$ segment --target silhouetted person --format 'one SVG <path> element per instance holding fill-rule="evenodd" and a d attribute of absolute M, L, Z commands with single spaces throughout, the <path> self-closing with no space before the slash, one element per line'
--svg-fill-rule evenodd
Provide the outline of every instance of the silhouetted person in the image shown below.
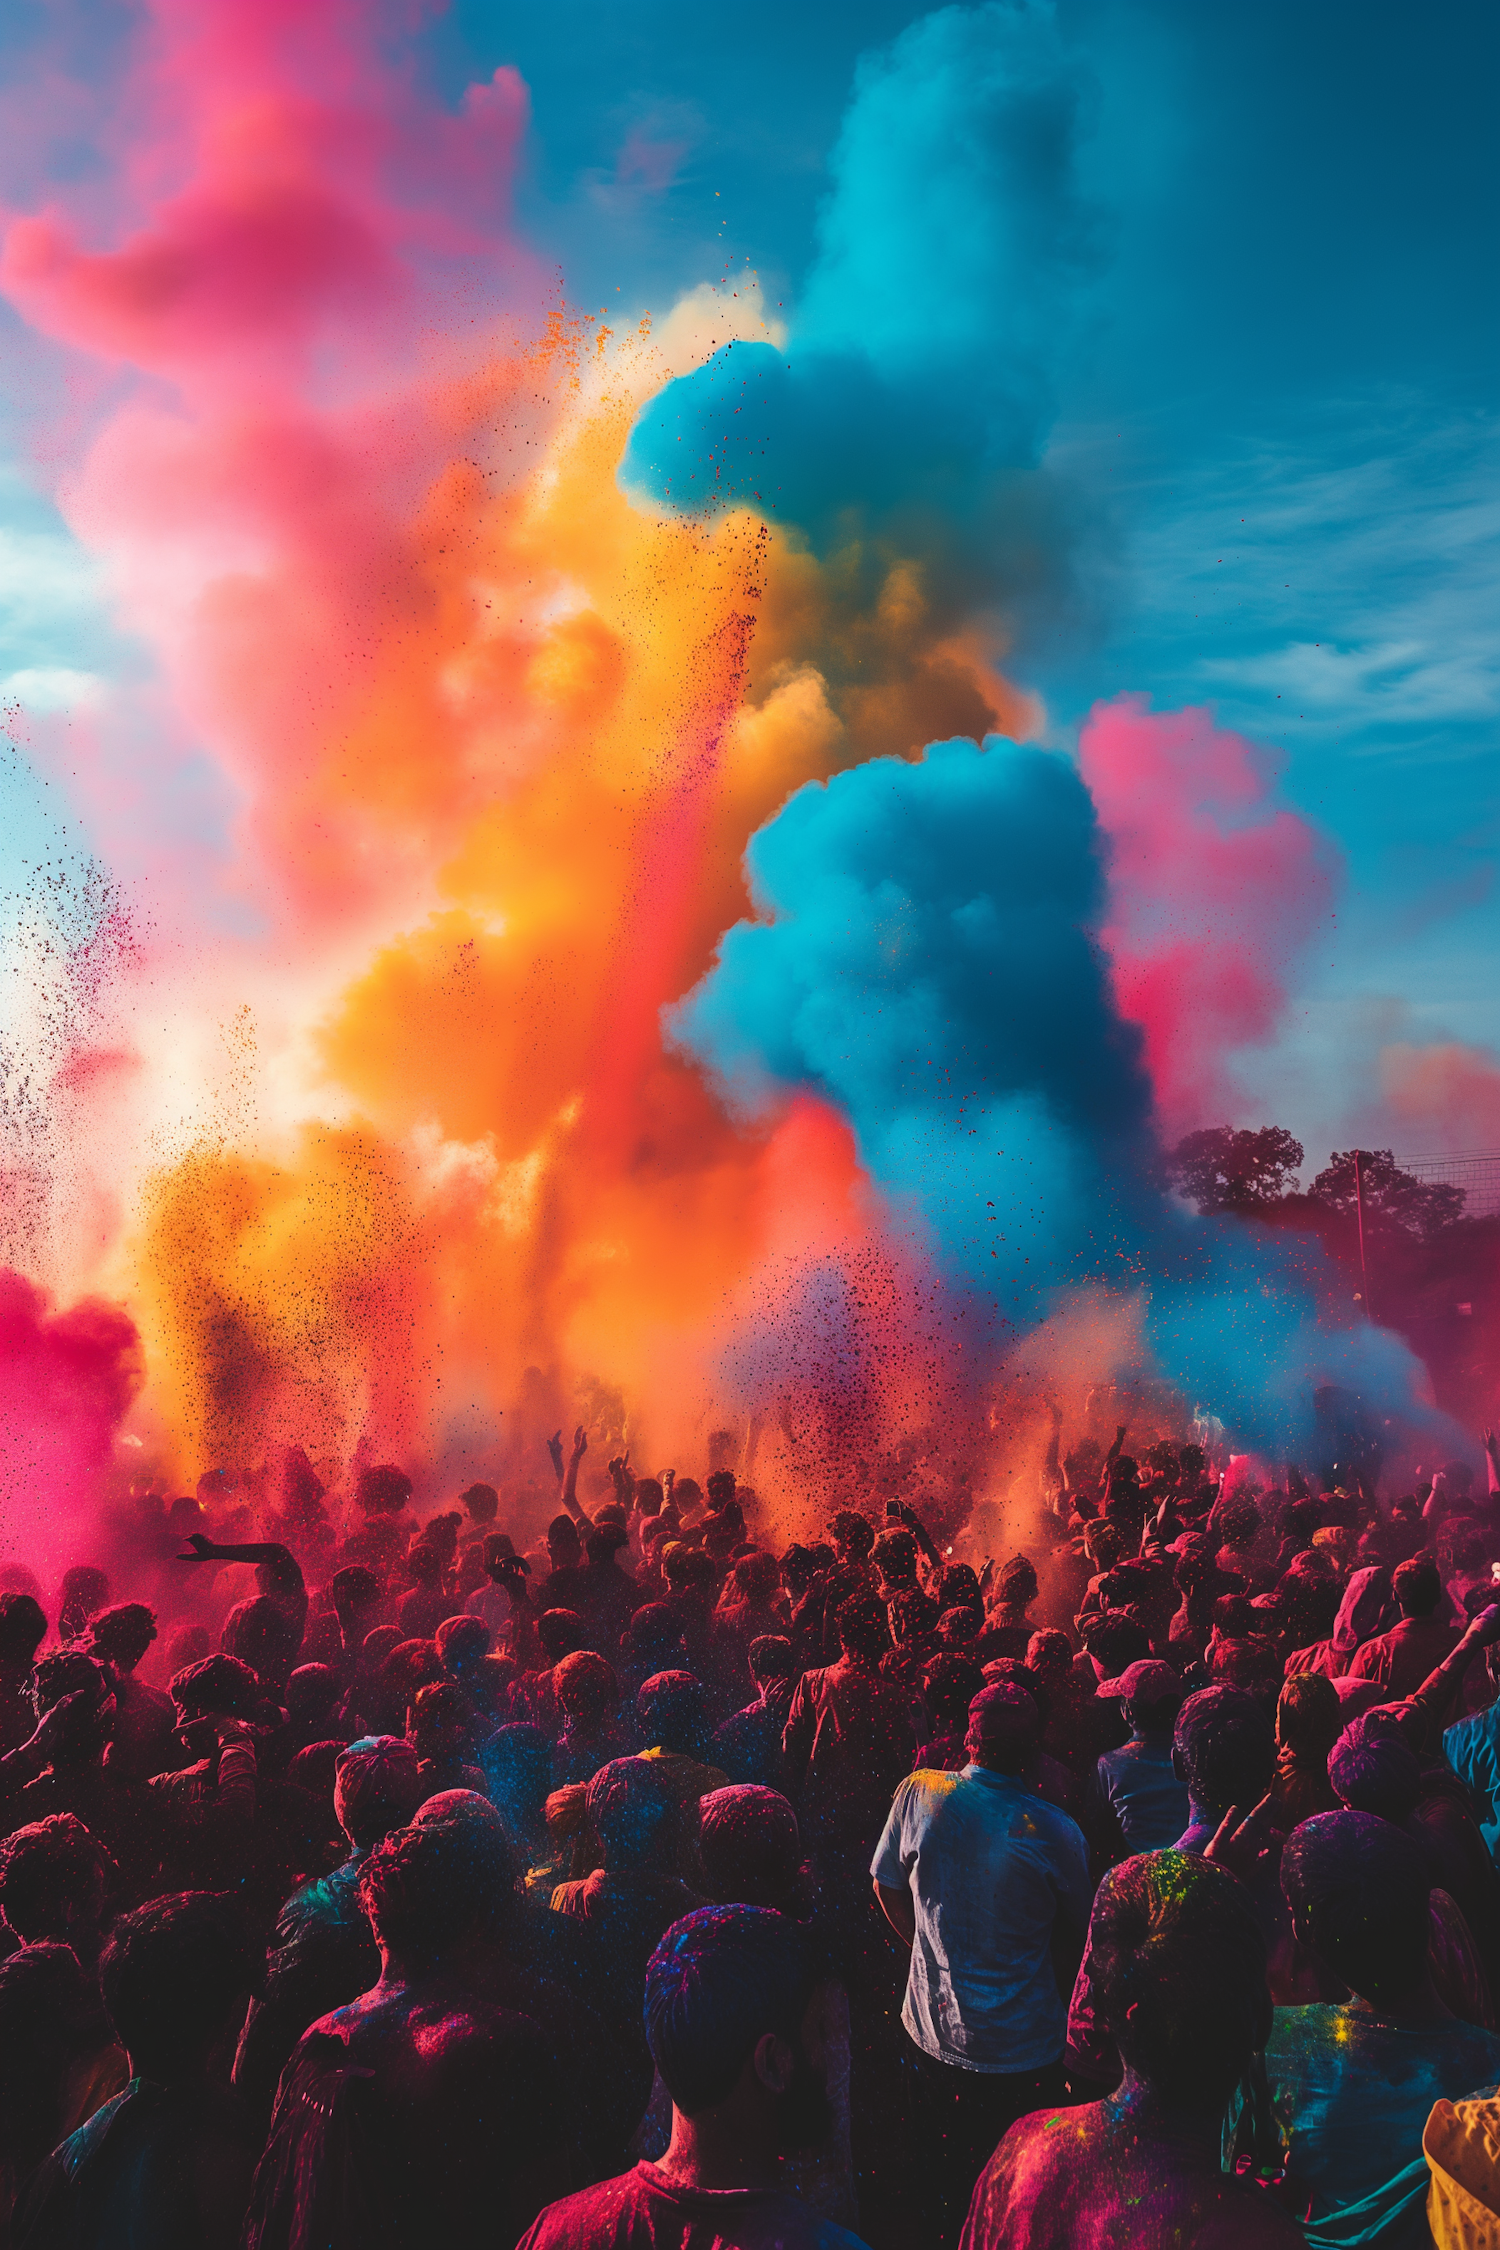
<path fill-rule="evenodd" d="M 96 1566 L 78 1564 L 64 1572 L 59 1599 L 58 1633 L 60 1641 L 67 1643 L 82 1638 L 92 1618 L 109 1602 L 111 1588 L 107 1574 Z"/>
<path fill-rule="evenodd" d="M 833 1866 L 862 1859 L 887 1812 L 892 1790 L 909 1768 L 916 1740 L 905 1688 L 884 1676 L 879 1667 L 889 1643 L 885 1610 L 873 1594 L 857 1594 L 837 1611 L 836 1622 L 842 1653 L 837 1663 L 802 1674 L 794 1693 L 783 1738 L 788 1793 L 797 1806 L 804 1839 L 815 1858 L 824 1857 Z"/>
<path fill-rule="evenodd" d="M 755 1699 L 721 1723 L 711 1740 L 712 1761 L 728 1775 L 730 1782 L 780 1788 L 786 1775 L 782 1739 L 798 1674 L 791 1641 L 778 1631 L 762 1633 L 748 1642 L 747 1666 L 758 1690 Z"/>
<path fill-rule="evenodd" d="M 679 1922 L 664 1935 L 649 1964 L 644 1997 L 648 2044 L 673 2104 L 671 2141 L 663 2157 L 584 2191 L 546 2210 L 523 2239 L 520 2250 L 693 2250 L 712 2242 L 715 2250 L 859 2250 L 857 2239 L 781 2188 L 781 2158 L 820 2141 L 830 2131 L 829 2050 L 838 2018 L 822 1961 L 804 1931 L 781 1915 L 733 1906 L 704 1908 Z"/>
<path fill-rule="evenodd" d="M 68 1945 L 91 1976 L 102 1948 L 105 1901 L 118 1873 L 107 1851 L 74 1814 L 60 1812 L 19 1828 L 0 1840 L 0 1910 L 9 1929 L 23 1946 L 50 1940 Z"/>
<path fill-rule="evenodd" d="M 514 1910 L 517 1862 L 499 1825 L 437 1821 L 392 1832 L 369 1854 L 359 1889 L 380 1952 L 381 1974 L 371 1991 L 310 2027 L 283 2074 L 245 2231 L 245 2250 L 294 2244 L 422 2250 L 436 2244 L 514 2240 L 564 2173 L 563 2088 L 556 2080 L 538 2024 L 480 1997 L 483 1965 Z"/>
<path fill-rule="evenodd" d="M 379 1975 L 379 1955 L 358 1890 L 367 1854 L 386 1834 L 409 1823 L 427 1793 L 414 1749 L 400 1737 L 367 1738 L 350 1746 L 337 1761 L 333 1806 L 350 1851 L 332 1873 L 301 1885 L 282 1905 L 267 1962 L 263 1994 L 250 2002 L 234 2064 L 234 2084 L 264 2117 L 268 2115 L 280 2072 L 303 2033 L 314 2021 L 368 1989 Z"/>
<path fill-rule="evenodd" d="M 100 2000 L 96 1974 L 83 1968 L 71 1947 L 54 1941 L 29 1943 L 0 1964 L 0 2241 L 10 2242 L 13 2205 L 48 2155 L 128 2084 L 130 2068 Z"/>
<path fill-rule="evenodd" d="M 24 1592 L 0 1593 L 0 1757 L 20 1747 L 32 1736 L 36 1716 L 29 1690 L 35 1655 L 47 1633 L 46 1615 L 34 1597 Z"/>
<path fill-rule="evenodd" d="M 1170 1850 L 1129 1858 L 1105 1875 L 1092 1911 L 1089 1939 L 1101 2012 L 1125 2067 L 1121 2084 L 1108 2099 L 1080 2108 L 1042 2111 L 1012 2124 L 976 2183 L 960 2250 L 1124 2250 L 1124 2245 L 1173 2245 L 1175 2250 L 1291 2250 L 1303 2240 L 1301 2228 L 1263 2187 L 1224 2176 L 1219 2155 L 1225 2106 L 1272 2022 L 1264 1943 L 1248 1898 L 1234 1876 L 1197 1858 Z"/>
<path fill-rule="evenodd" d="M 153 2250 L 236 2250 L 246 2207 L 260 2136 L 226 2081 L 233 2023 L 259 1968 L 258 1952 L 233 1901 L 209 1894 L 181 1893 L 152 1901 L 119 1921 L 100 1963 L 100 1983 L 105 2009 L 130 2062 L 131 2084 L 58 2148 L 42 2167 L 22 2205 L 16 2238 L 25 2250 L 115 2250 L 119 2244 L 151 2244 Z"/>
<path fill-rule="evenodd" d="M 1173 1731 L 1184 1696 L 1180 1675 L 1164 1661 L 1150 1659 L 1133 1662 L 1118 1679 L 1099 1683 L 1098 1698 L 1119 1700 L 1132 1731 L 1130 1741 L 1100 1755 L 1087 1799 L 1084 1824 L 1100 1862 L 1106 1865 L 1126 1856 L 1159 1850 L 1176 1843 L 1189 1822 L 1188 1790 L 1172 1763 Z"/>
<path fill-rule="evenodd" d="M 1413 1694 L 1459 1641 L 1460 1630 L 1438 1614 L 1444 1588 L 1435 1558 L 1424 1553 L 1398 1565 L 1390 1581 L 1401 1616 L 1392 1629 L 1363 1641 L 1352 1654 L 1345 1669 L 1348 1677 L 1378 1681 L 1391 1701 Z"/>
<path fill-rule="evenodd" d="M 557 1886 L 551 1904 L 558 1914 L 577 1915 L 595 1927 L 600 1941 L 603 1987 L 598 1997 L 601 2009 L 622 2031 L 635 2033 L 646 1964 L 664 1929 L 703 1902 L 677 1875 L 680 1815 L 676 1799 L 661 1772 L 643 1757 L 615 1760 L 595 1773 L 587 1786 L 587 1816 L 599 1843 L 603 1864 L 582 1879 Z"/>
<path fill-rule="evenodd" d="M 634 1748 L 620 1713 L 618 1684 L 612 1665 L 591 1649 L 580 1649 L 569 1654 L 553 1669 L 554 1692 L 565 1719 L 553 1753 L 552 1772 L 554 1788 L 576 1782 L 586 1783 L 600 1767 Z"/>
<path fill-rule="evenodd" d="M 110 1668 L 114 1681 L 115 1710 L 110 1758 L 123 1775 L 145 1779 L 172 1763 L 172 1736 L 177 1718 L 170 1696 L 137 1680 L 134 1673 L 158 1635 L 155 1613 L 145 1603 L 129 1602 L 101 1610 L 91 1619 L 85 1646 Z"/>
<path fill-rule="evenodd" d="M 1278 2008 L 1264 2050 L 1269 2109 L 1244 2121 L 1257 2161 L 1285 2171 L 1299 2208 L 1334 2224 L 1358 2207 L 1363 2225 L 1373 2225 L 1375 2197 L 1385 2223 L 1395 2224 L 1408 2204 L 1415 2226 L 1425 2199 L 1426 2177 L 1420 2162 L 1423 2126 L 1435 2101 L 1470 2094 L 1500 2077 L 1500 2037 L 1454 2018 L 1433 1991 L 1429 1970 L 1429 1876 L 1414 1840 L 1375 1815 L 1345 1811 L 1315 1816 L 1291 1832 L 1281 1859 L 1281 1881 L 1296 1935 L 1352 1994 L 1347 2003 Z"/>

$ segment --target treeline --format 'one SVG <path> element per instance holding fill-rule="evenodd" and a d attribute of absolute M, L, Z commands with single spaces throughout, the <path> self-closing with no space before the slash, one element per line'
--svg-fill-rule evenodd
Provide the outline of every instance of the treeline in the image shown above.
<path fill-rule="evenodd" d="M 1488 1420 L 1494 1411 L 1497 1321 L 1500 1317 L 1500 1217 L 1467 1217 L 1463 1189 L 1423 1180 L 1401 1169 L 1390 1150 L 1336 1151 L 1304 1190 L 1299 1181 L 1306 1151 L 1291 1133 L 1276 1125 L 1244 1130 L 1221 1125 L 1186 1135 L 1166 1160 L 1176 1192 L 1202 1213 L 1231 1213 L 1250 1221 L 1314 1236 L 1324 1245 L 1355 1311 L 1364 1305 L 1368 1275 L 1368 1309 L 1374 1319 L 1400 1333 L 1429 1366 L 1439 1403 L 1465 1420 Z M 1362 1268 L 1358 1203 L 1363 1207 L 1364 1255 Z"/>

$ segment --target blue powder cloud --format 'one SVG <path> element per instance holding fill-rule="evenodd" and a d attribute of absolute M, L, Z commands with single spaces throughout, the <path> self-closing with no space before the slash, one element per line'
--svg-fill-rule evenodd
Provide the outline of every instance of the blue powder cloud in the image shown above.
<path fill-rule="evenodd" d="M 994 737 L 932 744 L 917 763 L 884 758 L 799 790 L 749 844 L 747 869 L 756 916 L 725 933 L 714 969 L 666 1016 L 669 1039 L 708 1068 L 733 1108 L 765 1113 L 796 1088 L 814 1089 L 849 1115 L 862 1161 L 960 1300 L 994 1309 L 1015 1333 L 1042 1321 L 1080 1287 L 1096 1284 L 1142 1293 L 1146 1344 L 1188 1401 L 1212 1407 L 1240 1442 L 1275 1455 L 1313 1445 L 1315 1387 L 1342 1382 L 1380 1411 L 1422 1422 L 1417 1364 L 1399 1339 L 1365 1325 L 1324 1331 L 1317 1298 L 1331 1280 L 1316 1244 L 1224 1220 L 1193 1220 L 1167 1193 L 1160 1174 L 1138 1032 L 1117 1016 L 1094 927 L 1103 905 L 1102 847 L 1093 805 L 1078 772 L 1058 755 Z M 954 1328 L 984 1341 L 981 1318 Z"/>
<path fill-rule="evenodd" d="M 748 501 L 819 536 L 851 505 L 873 512 L 916 507 L 960 519 L 980 506 L 988 473 L 1034 465 L 1052 420 L 1058 371 L 1072 346 L 1100 260 L 1101 224 L 1078 187 L 1078 147 L 1088 119 L 1089 79 L 1064 43 L 1048 5 L 941 9 L 859 64 L 851 106 L 829 165 L 834 187 L 819 220 L 818 247 L 785 356 L 768 344 L 733 343 L 693 374 L 668 384 L 637 421 L 620 471 L 627 490 L 688 509 Z"/>

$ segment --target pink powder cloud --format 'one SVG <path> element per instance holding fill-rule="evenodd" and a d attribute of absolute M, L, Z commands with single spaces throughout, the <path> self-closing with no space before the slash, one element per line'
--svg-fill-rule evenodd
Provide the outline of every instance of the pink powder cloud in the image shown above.
<path fill-rule="evenodd" d="M 31 1564 L 55 1568 L 76 1559 L 66 1548 L 73 1529 L 89 1520 L 120 1424 L 141 1382 L 137 1330 L 124 1310 L 97 1300 L 86 1300 L 56 1312 L 46 1294 L 13 1271 L 0 1268 L 0 1541 Z"/>
<path fill-rule="evenodd" d="M 106 216 L 95 180 L 8 221 L 0 244 L 0 290 L 82 377 L 58 494 L 72 528 L 109 565 L 120 621 L 153 647 L 170 720 L 152 744 L 139 724 L 140 690 L 114 687 L 91 722 L 98 753 L 68 775 L 81 808 L 121 865 L 151 864 L 159 902 L 180 892 L 181 855 L 160 810 L 181 803 L 184 758 L 208 754 L 228 778 L 219 800 L 239 821 L 220 878 L 230 893 L 250 891 L 261 922 L 305 931 L 422 881 L 463 809 L 453 778 L 383 740 L 381 774 L 329 772 L 329 746 L 356 738 L 383 700 L 393 649 L 421 641 L 439 601 L 423 543 L 422 502 L 456 458 L 483 474 L 483 448 L 538 413 L 515 343 L 535 335 L 554 284 L 513 233 L 509 203 L 528 101 L 517 73 L 503 69 L 447 110 L 393 56 L 392 30 L 410 27 L 411 6 L 334 0 L 149 0 L 121 98 L 100 142 L 115 201 Z M 391 730 L 413 743 L 441 732 L 416 703 Z M 143 808 L 121 828 L 122 791 Z"/>
<path fill-rule="evenodd" d="M 1201 1125 L 1242 1121 L 1229 1062 L 1236 1049 L 1265 1042 L 1277 1031 L 1306 945 L 1331 916 L 1338 863 L 1330 846 L 1304 818 L 1276 802 L 1277 765 L 1272 753 L 1217 725 L 1205 708 L 1153 714 L 1144 696 L 1123 696 L 1095 707 L 1080 735 L 1079 760 L 1110 846 L 1108 921 L 1101 934 L 1112 959 L 1117 1002 L 1124 1016 L 1142 1026 L 1163 1133 L 1169 1141 Z"/>

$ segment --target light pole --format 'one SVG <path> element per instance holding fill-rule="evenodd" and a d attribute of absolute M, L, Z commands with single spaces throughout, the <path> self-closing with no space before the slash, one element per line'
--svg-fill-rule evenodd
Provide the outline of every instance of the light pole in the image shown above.
<path fill-rule="evenodd" d="M 1367 1320 L 1373 1320 L 1367 1269 L 1362 1183 L 1362 1160 L 1365 1152 L 1356 1149 L 1353 1153 L 1354 1176 L 1359 1249 L 1362 1276 L 1364 1308 Z"/>

